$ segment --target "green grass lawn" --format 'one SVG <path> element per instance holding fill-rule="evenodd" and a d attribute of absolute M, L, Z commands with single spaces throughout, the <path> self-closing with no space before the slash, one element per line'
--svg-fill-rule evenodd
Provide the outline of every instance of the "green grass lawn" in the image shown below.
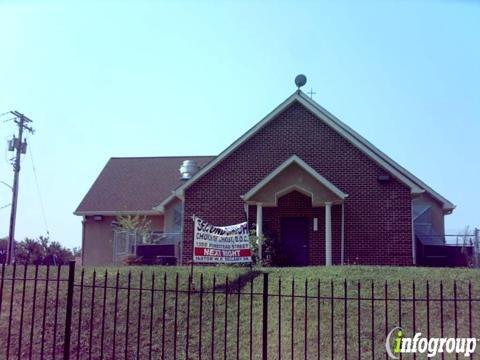
<path fill-rule="evenodd" d="M 358 358 L 358 349 L 363 359 L 372 359 L 372 328 L 374 333 L 373 346 L 376 357 L 384 357 L 385 331 L 399 325 L 399 314 L 407 335 L 412 334 L 414 318 L 416 331 L 426 334 L 428 326 L 431 336 L 440 335 L 442 310 L 444 336 L 454 336 L 456 306 L 458 336 L 469 336 L 470 326 L 474 336 L 480 337 L 479 317 L 480 303 L 480 269 L 447 269 L 351 266 L 336 267 L 282 268 L 194 267 L 194 285 L 188 297 L 189 267 L 143 267 L 97 268 L 92 312 L 92 296 L 93 268 L 84 268 L 84 285 L 82 294 L 79 285 L 74 288 L 71 350 L 73 360 L 78 352 L 81 358 L 100 359 L 102 351 L 105 358 L 118 358 L 136 359 L 138 343 L 139 358 L 148 358 L 151 348 L 152 358 L 160 358 L 163 351 L 166 359 L 186 359 L 187 344 L 190 359 L 212 359 L 212 348 L 215 358 L 236 359 L 238 347 L 239 359 L 249 359 L 251 337 L 253 359 L 261 359 L 264 273 L 269 273 L 268 324 L 268 341 L 269 359 L 292 358 L 292 343 L 294 359 L 303 359 L 306 351 L 309 359 L 317 359 L 318 345 L 323 359 L 331 358 L 333 329 L 334 359 L 344 359 L 344 338 L 346 338 L 348 357 Z M 9 318 L 12 311 L 10 355 L 18 354 L 19 346 L 22 358 L 28 358 L 31 342 L 33 358 L 40 358 L 43 348 L 44 359 L 61 358 L 63 350 L 66 295 L 66 281 L 60 281 L 58 303 L 56 299 L 56 281 L 49 281 L 45 313 L 45 280 L 38 281 L 34 298 L 34 280 L 27 280 L 24 297 L 23 280 L 16 281 L 13 302 L 11 296 L 12 280 L 4 280 L 0 314 L 0 358 L 5 358 L 4 352 L 7 348 Z M 443 281 L 443 294 L 445 299 L 453 297 L 453 281 L 457 282 L 457 302 L 446 300 L 440 309 L 440 281 Z M 426 307 L 426 285 L 429 281 L 429 313 Z M 81 283 L 81 269 L 76 269 L 75 284 Z M 23 267 L 17 267 L 16 278 L 24 278 Z M 49 279 L 56 280 L 57 269 L 51 267 Z M 24 305 L 21 345 L 19 340 L 22 315 L 22 297 Z M 412 296 L 414 280 L 416 297 L 414 317 Z M 34 278 L 34 268 L 28 267 L 27 279 Z M 32 341 L 30 340 L 33 309 L 35 313 Z M 40 267 L 38 277 L 44 279 L 46 268 Z M 63 268 L 59 279 L 67 279 L 67 269 Z M 4 278 L 11 278 L 12 269 L 7 267 Z M 399 280 L 403 302 L 399 311 Z M 115 290 L 117 269 L 119 273 L 119 291 Z M 468 302 L 470 282 L 474 301 Z M 387 297 L 391 300 L 385 301 L 385 284 L 387 284 Z M 345 282 L 348 301 L 344 302 Z M 469 317 L 469 305 L 472 309 L 472 323 Z M 138 290 L 143 273 L 142 291 Z M 372 283 L 375 300 L 372 307 Z M 117 300 L 115 332 L 115 296 Z M 105 270 L 108 275 L 104 292 Z M 165 275 L 167 292 L 163 292 Z M 179 289 L 175 293 L 177 275 Z M 203 294 L 200 293 L 203 273 Z M 126 289 L 128 284 L 130 274 L 130 292 Z M 215 291 L 215 306 L 213 306 L 213 291 Z M 250 318 L 253 330 L 250 336 Z M 155 282 L 152 292 L 152 275 Z M 331 300 L 332 284 L 334 301 Z M 360 325 L 357 317 L 360 310 Z M 213 287 L 213 276 L 217 281 Z"/>

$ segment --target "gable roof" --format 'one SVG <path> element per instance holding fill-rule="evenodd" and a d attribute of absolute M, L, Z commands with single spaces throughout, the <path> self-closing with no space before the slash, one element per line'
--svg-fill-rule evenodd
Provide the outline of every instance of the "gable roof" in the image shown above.
<path fill-rule="evenodd" d="M 195 160 L 201 168 L 215 157 L 211 156 L 179 156 L 177 157 L 146 157 L 110 158 L 74 213 L 78 215 L 114 215 L 122 213 L 154 214 L 153 207 L 157 205 L 170 195 L 172 191 L 181 184 L 179 169 L 184 160 Z"/>
<path fill-rule="evenodd" d="M 321 175 L 299 157 L 297 155 L 293 155 L 289 158 L 263 179 L 258 183 L 243 196 L 243 200 L 247 201 L 272 180 L 290 165 L 295 164 L 299 165 L 300 167 L 339 198 L 344 200 L 348 195 L 336 187 L 336 186 Z"/>
<path fill-rule="evenodd" d="M 401 182 L 411 189 L 411 194 L 420 194 L 426 192 L 443 205 L 442 206 L 445 212 L 450 212 L 456 207 L 452 203 L 405 169 L 348 126 L 326 110 L 313 100 L 301 91 L 297 90 L 289 97 L 264 118 L 233 143 L 206 166 L 201 169 L 187 182 L 178 187 L 175 192 L 175 196 L 182 197 L 185 190 L 208 172 L 242 144 L 256 133 L 296 100 L 321 120 L 381 166 Z M 157 208 L 161 208 L 163 204 L 161 203 Z"/>

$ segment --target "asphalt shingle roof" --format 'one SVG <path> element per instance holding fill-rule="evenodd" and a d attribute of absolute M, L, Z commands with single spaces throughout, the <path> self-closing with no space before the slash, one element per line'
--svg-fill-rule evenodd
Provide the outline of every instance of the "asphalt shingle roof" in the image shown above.
<path fill-rule="evenodd" d="M 184 160 L 195 160 L 201 168 L 215 157 L 212 156 L 181 156 L 177 157 L 146 157 L 124 158 L 111 158 L 101 172 L 98 177 L 77 208 L 76 213 L 86 212 L 129 211 L 148 211 L 159 204 L 166 198 L 181 184 L 179 168 Z"/>

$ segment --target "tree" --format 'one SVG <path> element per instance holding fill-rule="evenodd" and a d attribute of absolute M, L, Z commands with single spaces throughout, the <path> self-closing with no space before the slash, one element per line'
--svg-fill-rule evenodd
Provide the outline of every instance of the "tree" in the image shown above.
<path fill-rule="evenodd" d="M 59 242 L 54 242 L 48 243 L 47 241 L 46 254 L 44 261 L 48 264 L 65 264 L 69 261 L 74 260 L 73 254 L 71 250 L 67 248 L 62 246 Z"/>
<path fill-rule="evenodd" d="M 119 215 L 116 219 L 122 229 L 127 230 L 134 230 L 140 233 L 149 233 L 151 230 L 151 221 L 146 216 L 134 215 Z"/>
<path fill-rule="evenodd" d="M 120 215 L 116 217 L 119 227 L 115 231 L 117 232 L 115 238 L 122 237 L 130 249 L 132 245 L 151 243 L 151 221 L 146 216 L 134 215 Z M 135 254 L 131 254 L 122 260 L 127 265 L 137 265 L 142 263 L 142 257 L 136 256 Z M 132 236 L 134 239 L 132 242 Z"/>
<path fill-rule="evenodd" d="M 475 238 L 475 234 L 474 230 L 471 230 L 470 226 L 466 226 L 461 233 L 457 234 L 457 245 L 460 244 L 461 248 L 461 254 L 465 257 L 466 265 L 470 267 L 478 266 L 478 258 L 475 252 L 475 243 L 474 245 Z"/>
<path fill-rule="evenodd" d="M 146 216 L 134 215 L 121 215 L 116 218 L 119 225 L 119 230 L 127 233 L 128 234 L 134 234 L 136 238 L 136 243 L 147 243 L 151 241 L 151 221 Z"/>
<path fill-rule="evenodd" d="M 74 253 L 69 249 L 63 246 L 58 242 L 50 242 L 49 238 L 41 236 L 35 239 L 26 238 L 22 241 L 15 241 L 14 245 L 15 249 L 15 262 L 18 264 L 33 264 L 54 265 L 65 264 L 74 259 Z M 7 240 L 3 239 L 0 239 L 0 263 L 5 263 L 5 254 L 7 247 Z"/>
<path fill-rule="evenodd" d="M 42 264 L 47 254 L 47 250 L 41 240 L 40 241 L 33 239 L 27 238 L 20 242 L 15 242 L 15 262 L 22 264 Z"/>

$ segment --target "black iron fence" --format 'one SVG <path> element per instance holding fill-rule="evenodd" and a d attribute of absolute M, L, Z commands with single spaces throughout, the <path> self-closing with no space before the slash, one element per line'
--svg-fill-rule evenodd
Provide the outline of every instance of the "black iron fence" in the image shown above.
<path fill-rule="evenodd" d="M 110 269 L 76 271 L 73 263 L 68 266 L 2 266 L 0 284 L 0 358 L 13 359 L 231 359 L 388 359 L 385 346 L 386 335 L 396 326 L 402 327 L 407 336 L 420 332 L 426 337 L 480 337 L 479 319 L 480 301 L 471 282 L 443 281 L 433 283 L 428 281 L 398 282 L 358 281 L 282 280 L 273 273 L 248 271 L 232 278 L 209 276 L 195 272 L 195 276 L 159 274 L 154 268 Z M 425 354 L 412 354 L 412 358 L 426 358 Z M 451 354 L 441 353 L 440 358 L 452 358 Z"/>

